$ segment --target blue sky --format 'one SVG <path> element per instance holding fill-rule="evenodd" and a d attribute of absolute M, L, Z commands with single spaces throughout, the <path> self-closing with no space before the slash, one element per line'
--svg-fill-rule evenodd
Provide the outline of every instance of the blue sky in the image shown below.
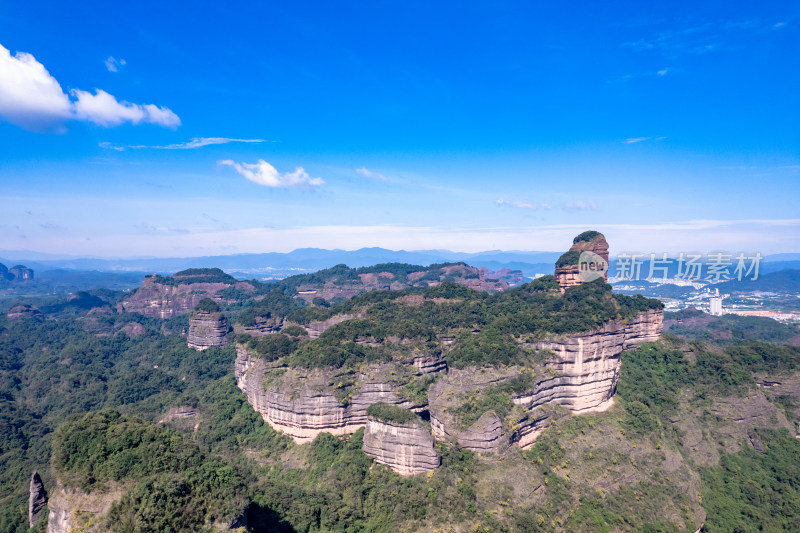
<path fill-rule="evenodd" d="M 800 252 L 800 2 L 726 2 L 537 3 L 529 2 L 301 2 L 245 5 L 197 2 L 178 4 L 141 2 L 125 7 L 105 2 L 16 2 L 0 9 L 0 244 L 0 249 L 87 256 L 182 256 L 292 250 L 300 247 L 483 250 L 559 250 L 567 247 L 573 234 L 591 227 L 605 232 L 614 252 L 744 251 Z"/>

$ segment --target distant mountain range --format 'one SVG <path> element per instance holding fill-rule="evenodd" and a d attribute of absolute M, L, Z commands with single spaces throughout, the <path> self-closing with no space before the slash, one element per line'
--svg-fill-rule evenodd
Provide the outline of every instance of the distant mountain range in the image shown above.
<path fill-rule="evenodd" d="M 218 267 L 239 278 L 276 279 L 299 273 L 312 272 L 339 264 L 355 267 L 394 262 L 426 266 L 437 263 L 462 261 L 472 266 L 488 268 L 495 271 L 504 268 L 522 271 L 526 277 L 552 273 L 554 263 L 562 252 L 522 251 L 504 251 L 496 250 L 473 253 L 466 253 L 438 250 L 397 251 L 374 247 L 351 251 L 304 248 L 285 253 L 244 254 L 182 258 L 145 258 L 123 259 L 85 258 L 60 258 L 32 252 L 0 252 L 0 261 L 9 264 L 22 263 L 40 273 L 56 270 L 126 273 L 149 273 L 170 274 L 187 268 L 208 267 Z M 800 268 L 800 254 L 785 254 L 767 255 L 761 265 L 761 273 Z M 612 257 L 612 273 L 616 262 Z"/>

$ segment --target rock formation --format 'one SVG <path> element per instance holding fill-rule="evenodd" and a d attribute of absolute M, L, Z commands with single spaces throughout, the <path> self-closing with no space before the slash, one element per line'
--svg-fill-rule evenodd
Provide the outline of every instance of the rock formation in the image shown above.
<path fill-rule="evenodd" d="M 131 293 L 129 297 L 117 305 L 118 311 L 138 313 L 148 317 L 165 319 L 190 313 L 204 297 L 223 302 L 222 291 L 229 288 L 248 293 L 254 293 L 254 288 L 249 282 L 240 282 L 218 269 L 190 269 L 166 278 L 156 275 L 146 276 L 141 287 Z"/>
<path fill-rule="evenodd" d="M 594 330 L 548 340 L 525 343 L 526 347 L 550 352 L 541 368 L 537 368 L 535 384 L 531 390 L 514 395 L 513 402 L 525 410 L 512 423 L 515 427 L 508 438 L 523 447 L 530 446 L 546 424 L 549 414 L 536 408 L 552 403 L 559 404 L 575 414 L 607 409 L 610 405 L 619 375 L 621 357 L 623 350 L 639 343 L 657 341 L 661 335 L 663 324 L 663 312 L 659 310 L 643 311 L 626 323 L 618 320 L 612 321 Z M 522 374 L 524 370 L 518 367 L 479 370 L 473 367 L 461 370 L 452 370 L 430 390 L 429 396 L 431 423 L 436 438 L 457 440 L 463 447 L 482 452 L 502 449 L 502 425 L 494 413 L 487 412 L 472 426 L 465 431 L 459 431 L 459 424 L 450 411 L 467 397 Z"/>
<path fill-rule="evenodd" d="M 5 270 L 5 272 L 2 272 L 4 278 L 8 280 L 20 281 L 25 280 L 34 280 L 34 270 L 22 265 L 16 265 L 12 267 Z"/>
<path fill-rule="evenodd" d="M 196 311 L 194 315 L 189 320 L 189 329 L 187 339 L 188 346 L 196 350 L 204 350 L 213 346 L 226 346 L 228 342 L 227 339 L 228 327 L 226 319 L 222 313 L 216 312 L 208 313 L 200 311 Z"/>
<path fill-rule="evenodd" d="M 603 234 L 595 231 L 587 231 L 575 237 L 569 250 L 558 259 L 554 275 L 559 284 L 562 295 L 567 288 L 581 284 L 590 272 L 598 272 L 607 282 L 609 261 L 608 244 Z M 588 262 L 581 262 L 581 255 L 584 251 L 593 254 L 596 261 Z M 582 275 L 581 268 L 587 269 Z"/>
<path fill-rule="evenodd" d="M 255 317 L 255 323 L 251 326 L 243 326 L 237 323 L 234 327 L 234 332 L 246 334 L 256 337 L 278 333 L 282 329 L 284 322 L 283 317 Z"/>
<path fill-rule="evenodd" d="M 72 533 L 76 531 L 99 532 L 103 531 L 102 525 L 102 517 L 108 513 L 113 503 L 121 498 L 124 492 L 118 488 L 104 492 L 96 491 L 89 493 L 76 489 L 68 489 L 59 485 L 52 493 L 48 503 L 49 513 L 46 533 Z"/>
<path fill-rule="evenodd" d="M 19 304 L 12 307 L 6 314 L 7 318 L 10 320 L 41 319 L 42 315 L 39 309 L 29 305 Z"/>
<path fill-rule="evenodd" d="M 39 472 L 34 471 L 31 477 L 29 493 L 29 509 L 28 513 L 29 521 L 29 527 L 34 528 L 39 522 L 41 512 L 47 504 L 48 497 L 41 478 L 38 473 Z"/>
<path fill-rule="evenodd" d="M 468 428 L 457 435 L 457 441 L 464 448 L 479 452 L 499 452 L 507 442 L 502 426 L 502 422 L 494 411 L 487 411 L 474 423 Z"/>
<path fill-rule="evenodd" d="M 247 397 L 250 404 L 272 427 L 289 435 L 298 443 L 309 442 L 322 432 L 327 432 L 337 435 L 352 433 L 367 423 L 366 409 L 372 404 L 381 402 L 408 408 L 416 409 L 420 407 L 397 393 L 398 385 L 391 384 L 399 367 L 393 364 L 374 364 L 359 372 L 344 377 L 336 375 L 336 371 L 331 369 L 296 369 L 281 367 L 277 363 L 266 361 L 251 354 L 245 346 L 238 345 L 235 366 L 235 376 L 239 387 Z M 351 381 L 350 392 L 343 394 L 340 385 L 344 379 Z M 419 374 L 424 372 L 409 363 L 408 368 Z M 427 368 L 437 368 L 436 365 L 423 365 Z"/>
<path fill-rule="evenodd" d="M 401 475 L 412 475 L 436 470 L 440 463 L 440 458 L 434 449 L 434 441 L 427 427 L 419 421 L 400 423 L 379 420 L 373 417 L 367 418 L 363 441 L 363 451 L 377 462 L 388 466 Z"/>

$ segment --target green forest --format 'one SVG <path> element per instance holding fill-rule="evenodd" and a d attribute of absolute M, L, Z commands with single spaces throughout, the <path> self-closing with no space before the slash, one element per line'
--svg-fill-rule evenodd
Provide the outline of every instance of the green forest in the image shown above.
<path fill-rule="evenodd" d="M 720 343 L 674 335 L 623 353 L 615 406 L 606 412 L 577 416 L 555 406 L 551 424 L 528 451 L 512 446 L 499 461 L 450 444 L 436 443 L 443 465 L 431 474 L 402 477 L 362 453 L 363 429 L 343 438 L 324 433 L 302 446 L 273 430 L 249 404 L 233 380 L 234 348 L 210 348 L 200 353 L 186 346 L 187 316 L 166 320 L 113 312 L 101 318 L 117 334 L 94 334 L 91 309 L 103 302 L 114 304 L 121 293 L 92 292 L 43 310 L 41 317 L 12 320 L 0 315 L 0 532 L 27 532 L 28 484 L 32 470 L 39 471 L 49 491 L 59 482 L 90 494 L 121 493 L 98 528 L 105 531 L 202 531 L 217 528 L 278 532 L 354 531 L 685 531 L 702 519 L 705 531 L 800 531 L 800 439 L 794 438 L 800 414 L 795 396 L 773 393 L 759 384 L 797 374 L 800 348 L 781 344 L 769 328 L 753 329 L 746 339 Z M 456 342 L 447 359 L 450 365 L 514 364 L 520 356 L 508 335 L 523 333 L 536 336 L 590 329 L 612 318 L 626 320 L 639 311 L 661 307 L 651 299 L 615 296 L 603 282 L 588 283 L 558 296 L 551 276 L 497 295 L 485 295 L 448 282 L 427 290 L 369 292 L 333 307 L 302 306 L 279 285 L 251 307 L 232 302 L 221 311 L 247 319 L 269 313 L 302 323 L 364 308 L 364 318 L 339 324 L 312 341 L 299 326 L 260 339 L 238 336 L 266 359 L 285 358 L 297 366 L 344 365 L 394 355 L 353 342 L 357 336 L 410 338 L 426 347 L 440 334 L 479 327 L 480 332 Z M 511 394 L 528 386 L 524 377 L 491 388 L 472 405 L 462 406 L 467 423 L 489 408 L 502 412 Z M 748 429 L 734 420 L 756 397 L 763 398 L 762 412 L 750 414 L 764 425 Z M 409 421 L 419 419 L 379 404 L 369 414 L 386 420 Z M 433 380 L 425 378 L 407 384 L 408 395 L 423 396 Z M 190 419 L 171 416 L 170 409 L 181 406 L 193 410 Z M 424 299 L 419 305 L 404 305 L 402 298 L 419 293 Z M 123 325 L 140 324 L 144 332 L 129 335 Z M 424 301 L 439 298 L 439 308 Z"/>

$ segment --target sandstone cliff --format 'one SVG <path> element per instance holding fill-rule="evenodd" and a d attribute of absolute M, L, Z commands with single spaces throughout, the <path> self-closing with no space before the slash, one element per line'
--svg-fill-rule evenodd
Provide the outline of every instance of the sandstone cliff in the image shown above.
<path fill-rule="evenodd" d="M 117 305 L 118 311 L 138 313 L 149 317 L 166 319 L 190 313 L 204 297 L 223 302 L 221 294 L 224 289 L 232 288 L 248 293 L 254 293 L 255 289 L 249 282 L 239 282 L 218 269 L 190 269 L 166 278 L 156 275 L 145 277 L 141 287 L 131 293 L 129 297 Z"/>
<path fill-rule="evenodd" d="M 434 449 L 434 441 L 427 427 L 420 422 L 399 423 L 380 420 L 370 416 L 366 423 L 363 441 L 363 451 L 377 462 L 388 466 L 401 475 L 412 475 L 431 471 L 436 469 L 440 463 L 440 459 Z"/>
<path fill-rule="evenodd" d="M 227 321 L 222 313 L 214 313 L 196 312 L 189 320 L 189 329 L 187 339 L 188 346 L 196 350 L 204 350 L 213 346 L 226 346 L 228 343 L 227 337 L 228 327 Z"/>
<path fill-rule="evenodd" d="M 349 372 L 343 375 L 332 369 L 306 369 L 281 367 L 279 363 L 266 361 L 251 354 L 245 346 L 237 346 L 237 358 L 235 364 L 235 376 L 239 387 L 247 397 L 249 402 L 272 427 L 289 435 L 298 443 L 312 441 L 320 432 L 327 432 L 337 435 L 352 433 L 367 423 L 366 409 L 372 404 L 381 402 L 414 409 L 423 407 L 397 393 L 400 385 L 393 383 L 401 372 L 420 374 L 424 371 L 412 364 L 402 367 L 389 363 L 368 365 L 363 371 Z M 435 364 L 420 364 L 425 369 L 440 368 Z"/>
<path fill-rule="evenodd" d="M 663 325 L 663 313 L 659 309 L 642 312 L 629 322 L 613 321 L 595 330 L 548 340 L 526 343 L 531 348 L 541 350 L 545 357 L 544 363 L 537 366 L 533 386 L 528 390 L 514 392 L 512 402 L 520 408 L 511 410 L 506 421 L 509 442 L 515 442 L 524 448 L 530 446 L 547 423 L 549 411 L 536 409 L 550 403 L 557 403 L 575 414 L 607 409 L 611 404 L 619 375 L 621 355 L 624 349 L 639 343 L 656 341 L 660 337 Z M 527 369 L 513 366 L 504 368 L 469 368 L 452 371 L 432 387 L 429 396 L 431 422 L 435 437 L 443 439 L 455 439 L 464 447 L 477 451 L 496 451 L 503 446 L 502 424 L 495 413 L 487 412 L 474 424 L 465 430 L 460 428 L 458 417 L 452 413 L 469 398 L 526 373 Z"/>
<path fill-rule="evenodd" d="M 587 231 L 575 237 L 572 245 L 568 251 L 560 257 L 556 264 L 555 277 L 559 284 L 562 295 L 568 287 L 579 285 L 584 281 L 590 280 L 585 276 L 593 271 L 598 273 L 607 282 L 609 259 L 608 244 L 603 234 L 595 231 Z M 593 258 L 597 261 L 582 262 L 581 255 L 584 251 L 589 253 L 583 257 L 589 260 Z M 591 271 L 581 272 L 581 268 L 591 268 Z M 596 268 L 601 268 L 598 272 Z"/>

